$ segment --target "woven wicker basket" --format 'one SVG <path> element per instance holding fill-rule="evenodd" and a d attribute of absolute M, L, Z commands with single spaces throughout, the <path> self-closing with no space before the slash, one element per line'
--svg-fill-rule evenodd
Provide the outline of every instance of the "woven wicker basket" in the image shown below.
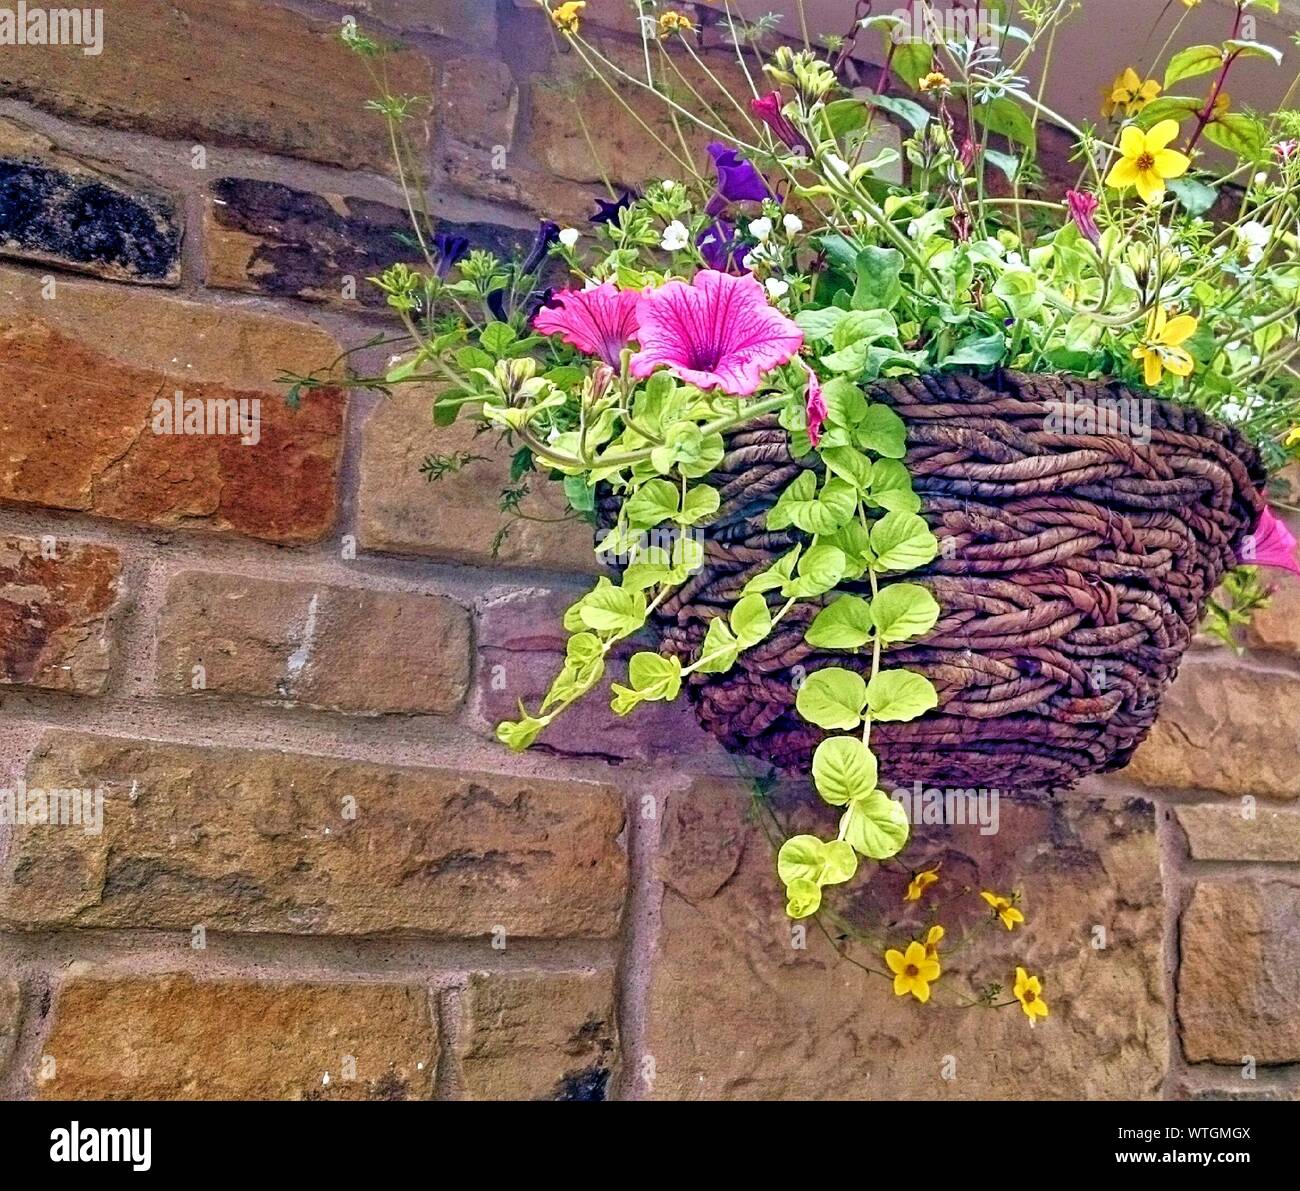
<path fill-rule="evenodd" d="M 881 381 L 868 394 L 891 405 L 909 425 L 907 461 L 926 517 L 945 551 L 931 566 L 906 578 L 929 586 L 943 612 L 927 637 L 889 651 L 886 662 L 924 672 L 939 690 L 939 708 L 910 723 L 877 725 L 871 741 L 892 784 L 1055 791 L 1087 775 L 1121 768 L 1148 731 L 1211 594 L 1262 510 L 1264 474 L 1257 452 L 1240 435 L 1194 410 L 1151 398 L 1149 445 L 1124 437 L 1049 432 L 1050 403 L 1143 397 L 1120 386 L 1064 377 L 1007 373 L 985 382 L 954 374 Z M 709 480 L 723 495 L 718 518 L 706 533 L 706 563 L 656 615 L 663 648 L 689 660 L 697 655 L 710 618 L 728 610 L 745 582 L 802 537 L 798 531 L 767 532 L 764 513 L 803 466 L 816 466 L 816 456 L 793 460 L 786 433 L 769 417 L 729 437 L 727 456 Z M 803 641 L 804 630 L 826 599 L 794 609 L 771 639 L 749 652 L 725 675 L 693 675 L 688 691 L 701 723 L 729 749 L 805 773 L 823 733 L 795 713 L 798 679 L 823 665 L 869 667 L 868 657 L 815 650 Z"/>

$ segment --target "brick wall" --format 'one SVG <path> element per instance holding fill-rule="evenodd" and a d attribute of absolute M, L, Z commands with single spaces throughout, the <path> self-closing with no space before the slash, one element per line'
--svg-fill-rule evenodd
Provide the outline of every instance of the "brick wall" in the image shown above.
<path fill-rule="evenodd" d="M 503 457 L 476 460 L 454 487 L 420 478 L 423 455 L 471 445 L 462 429 L 434 438 L 427 394 L 313 393 L 293 412 L 274 381 L 281 370 L 310 371 L 387 326 L 363 280 L 393 256 L 400 200 L 360 66 L 328 38 L 350 12 L 405 40 L 394 86 L 438 97 L 426 147 L 437 211 L 478 243 L 505 251 L 527 240 L 536 211 L 581 220 L 601 175 L 570 123 L 572 97 L 591 118 L 610 179 L 630 183 L 663 168 L 633 120 L 601 100 L 531 11 L 505 0 L 227 0 L 120 0 L 108 8 L 105 52 L 0 50 L 0 786 L 102 790 L 103 828 L 0 827 L 0 1092 L 9 1097 L 630 1098 L 722 1096 L 1297 1096 L 1300 1092 L 1300 777 L 1300 592 L 1293 585 L 1257 623 L 1249 657 L 1196 650 L 1151 740 L 1128 771 L 1050 804 L 1006 800 L 998 835 L 919 833 L 965 884 L 1023 886 L 1030 928 L 974 946 L 964 966 L 1001 976 L 1017 961 L 1046 972 L 1053 1016 L 1033 1033 L 1019 1014 L 914 1006 L 834 957 L 816 931 L 794 948 L 764 840 L 731 764 L 680 709 L 657 708 L 628 723 L 592 706 L 520 759 L 491 741 L 494 719 L 542 689 L 562 640 L 556 611 L 589 581 L 590 537 L 577 526 L 530 521 L 492 558 Z M 153 401 L 175 394 L 261 402 L 260 439 L 152 433 Z M 898 882 L 880 875 L 863 896 L 882 912 L 898 906 Z"/>

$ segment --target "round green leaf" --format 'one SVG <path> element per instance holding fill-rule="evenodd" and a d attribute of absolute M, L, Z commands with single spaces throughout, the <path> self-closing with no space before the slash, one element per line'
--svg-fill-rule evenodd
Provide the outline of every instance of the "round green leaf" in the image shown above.
<path fill-rule="evenodd" d="M 817 883 L 824 861 L 825 842 L 816 836 L 810 835 L 798 835 L 786 840 L 778 852 L 777 865 L 779 877 L 787 886 L 797 880 L 806 880 Z"/>
<path fill-rule="evenodd" d="M 872 603 L 871 615 L 884 643 L 898 642 L 922 635 L 934 627 L 940 612 L 939 604 L 925 587 L 910 583 L 894 583 L 881 589 Z"/>
<path fill-rule="evenodd" d="M 910 721 L 934 708 L 938 705 L 937 693 L 932 683 L 922 675 L 907 670 L 892 670 L 877 673 L 867 685 L 866 698 L 873 718 L 882 721 Z"/>
<path fill-rule="evenodd" d="M 857 855 L 850 844 L 842 840 L 834 840 L 826 843 L 823 855 L 823 866 L 819 879 L 822 884 L 838 884 L 848 881 L 855 875 L 858 865 Z"/>
<path fill-rule="evenodd" d="M 788 883 L 786 887 L 787 900 L 786 913 L 791 919 L 799 919 L 811 916 L 819 909 L 822 900 L 821 887 L 814 881 L 801 878 Z"/>
<path fill-rule="evenodd" d="M 755 593 L 743 597 L 735 604 L 730 615 L 730 625 L 736 637 L 745 648 L 751 647 L 764 639 L 772 629 L 772 617 L 765 600 L 762 595 Z"/>
<path fill-rule="evenodd" d="M 805 634 L 805 640 L 814 647 L 827 649 L 846 650 L 860 648 L 871 638 L 873 627 L 869 601 L 859 596 L 842 595 L 820 611 Z"/>
<path fill-rule="evenodd" d="M 875 787 L 878 774 L 877 760 L 864 743 L 856 736 L 839 736 L 823 741 L 815 750 L 812 767 L 813 779 L 820 796 L 831 805 L 844 805 L 852 798 L 870 793 Z"/>
<path fill-rule="evenodd" d="M 875 568 L 879 570 L 907 571 L 925 565 L 938 554 L 938 543 L 925 521 L 916 514 L 894 511 L 889 511 L 871 529 L 871 544 L 876 556 Z"/>
<path fill-rule="evenodd" d="M 867 685 L 858 673 L 837 667 L 831 667 L 814 672 L 801 684 L 796 697 L 796 708 L 802 717 L 820 727 L 830 730 L 851 730 L 860 724 L 862 710 L 866 702 Z"/>
<path fill-rule="evenodd" d="M 841 820 L 841 833 L 846 841 L 861 854 L 875 860 L 884 860 L 897 854 L 906 844 L 910 829 L 905 808 L 882 791 L 875 790 L 850 802 Z"/>

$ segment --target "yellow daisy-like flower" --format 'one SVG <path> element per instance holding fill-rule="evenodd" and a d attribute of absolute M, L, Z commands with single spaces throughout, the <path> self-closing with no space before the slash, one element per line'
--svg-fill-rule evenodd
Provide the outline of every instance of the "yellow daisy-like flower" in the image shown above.
<path fill-rule="evenodd" d="M 694 26 L 690 18 L 678 12 L 672 11 L 666 11 L 660 15 L 658 25 L 659 34 L 661 38 L 666 38 L 677 32 L 687 34 L 694 31 Z"/>
<path fill-rule="evenodd" d="M 1182 344 L 1196 332 L 1198 321 L 1191 315 L 1173 315 L 1163 307 L 1157 307 L 1150 315 L 1145 337 L 1140 345 L 1133 349 L 1132 357 L 1144 361 L 1144 382 L 1151 387 L 1159 384 L 1166 369 L 1178 377 L 1187 377 L 1194 369 L 1194 361 Z"/>
<path fill-rule="evenodd" d="M 930 997 L 930 983 L 940 977 L 940 965 L 938 960 L 927 956 L 925 946 L 916 941 L 911 941 L 905 953 L 892 949 L 885 951 L 884 959 L 894 977 L 894 992 L 898 997 L 910 994 L 924 1004 Z"/>
<path fill-rule="evenodd" d="M 579 33 L 581 15 L 586 6 L 586 0 L 567 0 L 551 11 L 551 16 L 554 23 L 563 33 L 574 34 Z"/>
<path fill-rule="evenodd" d="M 1158 97 L 1163 87 L 1154 79 L 1142 80 L 1131 66 L 1117 76 L 1109 88 L 1103 88 L 1102 115 L 1109 120 L 1121 107 L 1125 114 L 1131 116 L 1138 114 L 1153 100 Z"/>
<path fill-rule="evenodd" d="M 935 71 L 931 72 L 920 78 L 918 85 L 919 90 L 924 93 L 947 89 L 950 85 L 950 80 L 944 73 Z"/>
<path fill-rule="evenodd" d="M 915 901 L 920 900 L 926 888 L 935 883 L 939 880 L 938 865 L 933 868 L 919 872 L 910 880 L 903 901 Z"/>
<path fill-rule="evenodd" d="M 1283 445 L 1288 448 L 1295 445 L 1300 445 L 1300 426 L 1292 428 L 1288 433 Z"/>
<path fill-rule="evenodd" d="M 1014 995 L 1021 1005 L 1024 1012 L 1030 1019 L 1031 1026 L 1035 1024 L 1036 1019 L 1047 1017 L 1049 1012 L 1047 1004 L 1041 997 L 1042 989 L 1041 980 L 1036 976 L 1029 976 L 1023 967 L 1017 967 Z"/>
<path fill-rule="evenodd" d="M 1123 190 L 1135 185 L 1143 200 L 1149 203 L 1158 203 L 1164 198 L 1166 180 L 1181 177 L 1190 166 L 1190 159 L 1182 153 L 1167 147 L 1178 134 L 1179 126 L 1175 120 L 1164 120 L 1145 132 L 1132 124 L 1122 130 L 1120 140 L 1121 157 L 1107 175 L 1105 184 Z"/>
<path fill-rule="evenodd" d="M 928 930 L 924 944 L 926 956 L 933 959 L 938 960 L 938 945 L 945 936 L 945 929 L 940 925 L 936 924 Z"/>
<path fill-rule="evenodd" d="M 1015 925 L 1024 923 L 1025 919 L 1023 914 L 1013 903 L 1010 899 L 989 891 L 982 891 L 981 896 L 1001 920 L 1008 930 L 1012 930 Z"/>

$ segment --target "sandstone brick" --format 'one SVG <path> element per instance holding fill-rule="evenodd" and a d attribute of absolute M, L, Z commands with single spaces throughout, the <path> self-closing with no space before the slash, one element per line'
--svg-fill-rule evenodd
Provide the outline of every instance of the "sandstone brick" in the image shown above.
<path fill-rule="evenodd" d="M 1188 1061 L 1240 1065 L 1250 1055 L 1261 1065 L 1300 1062 L 1300 936 L 1294 927 L 1300 915 L 1300 885 L 1293 880 L 1199 881 L 1181 921 L 1180 942 L 1181 963 L 1178 975 L 1178 1014 L 1184 1049 Z"/>
<path fill-rule="evenodd" d="M 464 417 L 450 427 L 434 427 L 432 416 L 434 392 L 426 386 L 405 386 L 383 400 L 364 426 L 358 506 L 358 542 L 366 550 L 421 555 L 465 563 L 534 566 L 551 570 L 591 571 L 595 568 L 593 527 L 581 520 L 561 520 L 567 511 L 562 490 L 539 473 L 528 478 L 531 492 L 521 508 L 536 520 L 511 521 L 500 509 L 501 492 L 511 486 L 510 452 L 493 433 L 475 435 L 475 423 Z M 430 455 L 454 455 L 465 451 L 477 459 L 454 473 L 432 482 L 420 474 L 420 463 Z M 508 533 L 494 554 L 494 540 L 508 525 Z"/>
<path fill-rule="evenodd" d="M 426 32 L 475 44 L 487 48 L 495 41 L 497 33 L 495 4 L 484 0 L 339 0 L 344 7 L 357 10 L 363 26 L 366 18 L 372 18 L 390 28 L 403 32 Z"/>
<path fill-rule="evenodd" d="M 36 1083 L 41 1099 L 146 1100 L 429 1100 L 439 1051 L 438 1027 L 426 989 L 415 985 L 350 983 L 276 983 L 247 980 L 200 981 L 183 974 L 123 978 L 79 972 L 68 979 L 58 993 L 43 1053 L 54 1059 L 55 1075 Z"/>
<path fill-rule="evenodd" d="M 5 53 L 0 60 L 0 91 L 76 121 L 145 132 L 179 142 L 244 146 L 351 168 L 390 169 L 390 153 L 382 117 L 364 108 L 375 92 L 364 63 L 337 41 L 337 24 L 312 20 L 288 9 L 247 0 L 117 0 L 106 17 L 105 53 L 87 57 L 78 46 L 49 47 L 37 52 Z M 429 65 L 419 55 L 403 51 L 387 63 L 391 90 L 404 95 L 430 95 L 432 87 Z M 188 143 L 176 150 L 188 155 Z"/>
<path fill-rule="evenodd" d="M 244 178 L 223 178 L 214 183 L 206 209 L 207 284 L 213 287 L 321 302 L 348 308 L 385 308 L 385 294 L 369 280 L 397 261 L 424 266 L 423 257 L 398 238 L 412 235 L 406 210 L 370 200 L 298 190 L 276 183 Z M 525 251 L 533 234 L 489 223 L 438 220 L 437 231 L 466 238 L 472 248 L 483 248 L 505 259 Z"/>
<path fill-rule="evenodd" d="M 107 686 L 111 657 L 110 619 L 121 590 L 121 556 L 111 547 L 74 542 L 0 536 L 0 684 L 16 684 L 95 695 Z"/>
<path fill-rule="evenodd" d="M 1123 774 L 1128 778 L 1151 788 L 1202 790 L 1236 796 L 1248 794 L 1265 799 L 1293 800 L 1300 796 L 1300 771 L 1295 764 L 1296 741 L 1300 732 L 1300 678 L 1247 671 L 1223 659 L 1187 664 L 1164 700 L 1159 719 Z"/>
<path fill-rule="evenodd" d="M 564 610 L 578 597 L 576 592 L 530 588 L 491 597 L 481 607 L 478 625 L 477 711 L 483 731 L 490 733 L 503 718 L 517 718 L 519 700 L 527 707 L 536 707 L 563 663 L 567 636 L 562 623 Z M 611 654 L 608 681 L 556 718 L 539 738 L 533 749 L 574 758 L 595 758 L 614 762 L 668 760 L 678 772 L 719 759 L 722 750 L 699 726 L 684 698 L 670 703 L 647 703 L 626 718 L 615 715 L 609 708 L 608 682 L 625 681 L 624 662 L 637 648 L 648 648 L 647 640 L 624 645 Z"/>
<path fill-rule="evenodd" d="M 50 140 L 11 121 L 0 119 L 0 256 L 49 265 L 120 281 L 175 286 L 180 280 L 180 251 L 183 221 L 176 199 L 146 182 L 60 152 Z"/>
<path fill-rule="evenodd" d="M 1210 861 L 1220 860 L 1300 863 L 1300 809 L 1254 805 L 1250 817 L 1245 817 L 1242 806 L 1197 804 L 1175 806 L 1175 815 L 1187 839 L 1192 859 Z"/>
<path fill-rule="evenodd" d="M 606 971 L 587 974 L 541 973 L 474 973 L 462 995 L 461 1037 L 457 1045 L 462 1087 L 468 1098 L 478 1100 L 605 1100 L 616 1056 L 617 1030 L 615 1021 L 613 972 Z"/>
<path fill-rule="evenodd" d="M 0 1079 L 5 1075 L 17 1043 L 18 1035 L 21 1025 L 23 1001 L 21 988 L 16 979 L 11 976 L 0 978 Z"/>
<path fill-rule="evenodd" d="M 1300 657 L 1300 579 L 1277 571 L 1263 569 L 1260 577 L 1274 589 L 1267 607 L 1256 612 L 1246 629 L 1245 638 L 1247 646 L 1253 650 L 1272 650 Z"/>
<path fill-rule="evenodd" d="M 889 983 L 836 957 L 814 922 L 806 923 L 806 949 L 797 949 L 775 870 L 773 847 L 749 812 L 748 790 L 699 782 L 687 794 L 671 796 L 658 869 L 665 882 L 657 960 L 648 995 L 646 1053 L 654 1058 L 654 1077 L 645 1093 L 661 1099 L 933 1099 L 1150 1098 L 1160 1095 L 1168 1048 L 1162 974 L 1162 894 L 1152 806 L 1141 801 L 1095 800 L 1050 804 L 1000 801 L 999 834 L 982 837 L 978 827 L 921 827 L 903 860 L 917 868 L 942 860 L 942 881 L 927 894 L 954 950 L 966 927 L 983 919 L 978 890 L 1020 888 L 1028 925 L 1009 934 L 996 924 L 951 958 L 928 1006 L 894 996 Z M 897 944 L 924 931 L 926 912 L 902 901 L 908 873 L 890 867 L 862 873 L 835 904 L 850 920 Z M 956 997 L 994 981 L 1009 990 L 1016 964 L 1042 976 L 1051 1016 L 1033 1029 L 1017 1007 L 992 1010 L 962 1007 Z M 778 808 L 800 830 L 814 824 L 782 796 Z M 880 956 L 859 946 L 854 957 L 883 971 Z M 834 834 L 834 815 L 817 815 L 816 828 Z M 1105 929 L 1105 949 L 1091 946 L 1097 925 Z"/>
<path fill-rule="evenodd" d="M 170 583 L 159 630 L 158 684 L 166 692 L 241 695 L 351 712 L 448 714 L 460 705 L 468 687 L 470 668 L 470 619 L 466 609 L 443 596 L 381 592 L 316 584 L 299 584 L 186 571 Z M 401 643 L 398 649 L 358 650 L 357 643 L 364 640 Z M 196 687 L 195 667 L 202 667 L 202 683 Z"/>
<path fill-rule="evenodd" d="M 89 925 L 186 930 L 201 922 L 211 930 L 310 935 L 370 935 L 399 932 L 459 938 L 480 937 L 502 926 L 511 938 L 608 937 L 616 933 L 626 884 L 626 858 L 618 843 L 624 820 L 620 795 L 607 787 L 541 779 L 390 766 L 276 752 L 197 747 L 55 732 L 45 738 L 27 769 L 28 788 L 101 789 L 105 798 L 101 835 L 69 827 L 32 827 L 16 832 L 0 881 L 0 920 L 18 929 Z"/>
<path fill-rule="evenodd" d="M 338 355 L 338 343 L 312 326 L 273 317 L 211 307 L 144 291 L 77 281 L 58 281 L 51 300 L 42 299 L 40 278 L 0 268 L 0 502 L 31 504 L 169 528 L 226 530 L 285 544 L 319 539 L 335 519 L 345 397 L 337 388 L 309 392 L 298 409 L 290 408 L 276 379 L 281 371 L 308 372 L 322 368 Z M 153 404 L 178 392 L 215 410 L 232 401 L 259 402 L 260 424 L 256 444 L 246 446 L 237 433 L 159 434 Z"/>

